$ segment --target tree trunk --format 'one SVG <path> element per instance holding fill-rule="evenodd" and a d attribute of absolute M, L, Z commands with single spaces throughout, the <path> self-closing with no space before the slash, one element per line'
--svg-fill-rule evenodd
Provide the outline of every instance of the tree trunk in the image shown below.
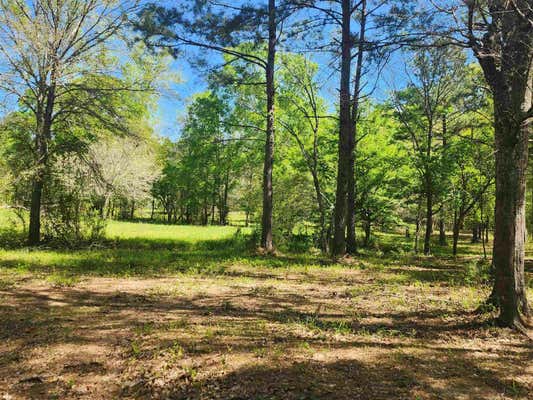
<path fill-rule="evenodd" d="M 267 121 L 263 179 L 263 204 L 261 245 L 268 253 L 274 251 L 273 238 L 273 184 L 272 180 L 275 132 L 275 83 L 274 79 L 275 67 L 276 43 L 276 7 L 275 0 L 269 0 L 268 5 L 269 18 L 268 27 L 269 32 L 268 51 L 266 70 Z"/>
<path fill-rule="evenodd" d="M 355 223 L 356 196 L 355 195 L 356 188 L 355 173 L 355 160 L 357 137 L 357 126 L 359 114 L 360 84 L 361 83 L 365 36 L 366 32 L 366 0 L 362 0 L 361 5 L 361 10 L 360 29 L 357 58 L 356 70 L 354 82 L 354 88 L 351 121 L 353 127 L 350 144 L 350 167 L 348 172 L 347 195 L 347 226 L 346 249 L 348 253 L 355 254 L 357 250 Z"/>
<path fill-rule="evenodd" d="M 528 157 L 528 145 L 529 129 L 525 126 L 517 126 L 515 118 L 504 118 L 504 114 L 499 110 L 500 104 L 496 109 L 496 122 L 495 126 L 496 138 L 496 192 L 494 245 L 493 250 L 493 263 L 495 275 L 494 291 L 500 311 L 499 320 L 506 326 L 514 326 L 521 321 L 520 314 L 530 315 L 527 301 L 524 271 L 525 244 L 526 238 L 525 214 L 526 172 Z"/>
<path fill-rule="evenodd" d="M 440 217 L 439 222 L 439 244 L 442 246 L 446 246 L 446 235 L 444 219 Z"/>
<path fill-rule="evenodd" d="M 461 208 L 458 212 L 457 209 L 454 214 L 453 235 L 453 247 L 452 252 L 453 256 L 457 256 L 458 250 L 458 242 L 461 228 L 462 228 L 464 220 L 464 214 L 465 214 Z"/>
<path fill-rule="evenodd" d="M 429 256 L 430 252 L 431 243 L 430 245 L 431 236 L 433 228 L 433 194 L 431 189 L 428 189 L 426 194 L 427 198 L 426 207 L 426 228 L 424 242 L 424 254 Z"/>
<path fill-rule="evenodd" d="M 419 251 L 419 238 L 420 234 L 421 216 L 420 217 L 421 211 L 421 201 L 418 202 L 418 203 L 416 219 L 415 226 L 415 236 L 414 251 L 417 255 Z"/>
<path fill-rule="evenodd" d="M 472 243 L 479 243 L 479 239 L 478 234 L 479 233 L 478 224 L 476 223 L 475 222 L 472 226 Z"/>
<path fill-rule="evenodd" d="M 528 158 L 528 142 L 533 114 L 533 35 L 531 35 L 531 2 L 527 0 L 511 1 L 491 1 L 489 9 L 491 17 L 488 23 L 487 32 L 481 41 L 477 41 L 471 33 L 470 44 L 481 66 L 494 98 L 496 173 L 496 189 L 493 256 L 494 286 L 490 300 L 500 308 L 499 320 L 503 326 L 521 328 L 521 313 L 528 315 L 529 309 L 526 296 L 524 272 L 525 241 L 526 232 L 525 215 L 526 173 Z M 476 2 L 467 2 L 469 32 L 473 31 Z"/>
<path fill-rule="evenodd" d="M 346 251 L 346 235 L 347 193 L 352 160 L 351 158 L 352 150 L 352 138 L 353 134 L 352 119 L 350 114 L 351 104 L 350 87 L 352 50 L 351 25 L 351 0 L 342 0 L 342 32 L 341 55 L 340 101 L 339 119 L 340 123 L 336 190 L 336 194 L 334 214 L 333 238 L 331 246 L 332 257 L 338 257 L 344 255 Z"/>
<path fill-rule="evenodd" d="M 37 158 L 36 163 L 36 175 L 32 186 L 28 238 L 28 245 L 37 245 L 40 241 L 42 196 L 46 177 L 48 160 L 48 144 L 51 138 L 52 121 L 55 99 L 55 69 L 53 68 L 51 72 L 51 85 L 47 87 L 45 105 L 37 104 L 36 123 L 36 154 Z"/>
<path fill-rule="evenodd" d="M 368 247 L 370 243 L 371 233 L 371 223 L 370 221 L 366 221 L 364 225 L 365 237 L 364 241 L 365 243 L 365 247 Z"/>

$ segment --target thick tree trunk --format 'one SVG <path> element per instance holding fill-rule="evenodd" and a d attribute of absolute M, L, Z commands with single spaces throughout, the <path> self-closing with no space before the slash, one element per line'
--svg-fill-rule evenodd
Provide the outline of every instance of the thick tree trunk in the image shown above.
<path fill-rule="evenodd" d="M 500 309 L 499 321 L 506 326 L 513 326 L 521 322 L 520 313 L 529 315 L 529 307 L 527 302 L 524 269 L 524 264 L 526 233 L 525 217 L 526 171 L 528 159 L 528 144 L 529 130 L 527 126 L 517 126 L 515 118 L 504 118 L 503 113 L 497 107 L 496 116 L 496 192 L 494 245 L 493 249 L 494 283 L 494 293 L 496 297 L 496 302 Z"/>
<path fill-rule="evenodd" d="M 336 194 L 334 214 L 333 238 L 331 246 L 332 257 L 338 257 L 344 255 L 346 251 L 346 235 L 347 193 L 350 173 L 351 169 L 352 139 L 353 134 L 352 119 L 350 114 L 351 108 L 350 83 L 351 73 L 352 45 L 352 41 L 350 29 L 351 25 L 351 0 L 342 0 L 342 31 L 341 54 L 340 103 L 339 117 L 340 123 L 336 190 Z"/>
<path fill-rule="evenodd" d="M 524 265 L 526 232 L 525 217 L 526 170 L 528 159 L 528 139 L 531 132 L 531 121 L 533 117 L 533 36 L 531 32 L 531 0 L 516 0 L 514 1 L 490 1 L 488 9 L 491 15 L 488 23 L 487 32 L 480 42 L 473 35 L 477 2 L 467 2 L 468 14 L 468 26 L 471 33 L 470 44 L 483 70 L 485 77 L 491 88 L 494 100 L 496 173 L 496 190 L 493 257 L 494 285 L 493 292 L 489 300 L 500 309 L 499 321 L 505 326 L 521 328 L 521 313 L 530 314 L 525 291 Z"/>
<path fill-rule="evenodd" d="M 274 145 L 275 135 L 275 83 L 274 79 L 276 46 L 276 7 L 275 0 L 269 0 L 268 6 L 269 18 L 269 29 L 268 52 L 266 70 L 267 121 L 267 126 L 265 146 L 263 182 L 263 205 L 261 245 L 265 251 L 270 252 L 274 251 L 273 238 L 273 184 L 272 180 L 273 170 Z"/>

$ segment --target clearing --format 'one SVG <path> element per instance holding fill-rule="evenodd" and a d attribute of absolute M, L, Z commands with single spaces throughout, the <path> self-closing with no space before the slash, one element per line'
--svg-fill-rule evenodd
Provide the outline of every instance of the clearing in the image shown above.
<path fill-rule="evenodd" d="M 466 237 L 459 251 L 468 255 L 455 260 L 445 254 L 437 258 L 413 256 L 402 250 L 406 245 L 400 236 L 382 236 L 384 246 L 344 265 L 332 264 L 320 256 L 293 254 L 265 257 L 251 251 L 244 236 L 231 227 L 192 227 L 112 222 L 107 235 L 113 238 L 106 246 L 77 250 L 28 249 L 18 248 L 0 250 L 0 296 L 1 300 L 0 357 L 0 399 L 418 399 L 528 399 L 533 391 L 533 347 L 524 336 L 492 326 L 491 315 L 473 313 L 489 292 L 477 263 L 480 245 L 468 245 Z"/>

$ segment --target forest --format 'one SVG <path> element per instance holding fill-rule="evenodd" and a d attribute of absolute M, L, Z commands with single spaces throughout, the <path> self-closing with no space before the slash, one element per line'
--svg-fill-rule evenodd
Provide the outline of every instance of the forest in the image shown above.
<path fill-rule="evenodd" d="M 533 121 L 533 0 L 8 0 L 0 0 L 0 399 L 291 399 L 530 399 L 533 394 L 533 317 L 529 300 L 533 294 L 533 180 L 533 169 L 528 162 Z"/>

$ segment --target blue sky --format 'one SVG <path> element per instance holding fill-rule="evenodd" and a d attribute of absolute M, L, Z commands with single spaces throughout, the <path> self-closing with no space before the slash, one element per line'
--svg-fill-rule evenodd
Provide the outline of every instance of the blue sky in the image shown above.
<path fill-rule="evenodd" d="M 184 53 L 172 63 L 172 68 L 182 76 L 183 82 L 175 86 L 177 97 L 162 96 L 159 103 L 158 120 L 156 129 L 160 135 L 176 139 L 179 135 L 181 123 L 177 119 L 185 113 L 187 102 L 194 94 L 206 90 L 205 76 L 202 72 L 192 68 L 187 61 L 187 54 L 199 51 L 191 48 L 184 48 Z M 379 75 L 371 71 L 368 75 L 368 87 L 373 86 L 376 79 L 378 83 L 372 94 L 373 99 L 384 100 L 392 89 L 400 87 L 405 83 L 405 60 L 399 53 L 390 58 L 388 65 Z M 321 95 L 327 100 L 333 112 L 337 99 L 338 73 L 328 66 L 331 60 L 331 54 L 305 52 L 305 54 L 320 65 L 317 80 L 323 84 Z M 215 62 L 220 60 L 220 55 L 211 51 L 210 60 Z M 331 27 L 326 27 L 324 33 L 326 38 L 334 33 Z M 249 1 L 243 0 L 231 0 L 232 5 L 237 6 Z M 179 3 L 180 1 L 171 1 L 165 0 L 158 3 L 166 5 Z M 354 31 L 357 31 L 357 23 L 354 23 Z"/>
<path fill-rule="evenodd" d="M 180 75 L 182 79 L 181 83 L 171 85 L 171 93 L 167 90 L 162 92 L 159 102 L 159 106 L 154 115 L 155 127 L 157 134 L 175 139 L 179 136 L 181 123 L 179 118 L 184 115 L 188 101 L 194 94 L 206 90 L 205 74 L 191 66 L 187 61 L 187 56 L 197 51 L 187 47 L 182 54 L 170 63 L 170 69 Z M 305 53 L 321 66 L 317 80 L 323 84 L 321 94 L 330 104 L 332 110 L 337 100 L 338 73 L 329 68 L 330 55 L 314 55 Z M 404 67 L 404 62 L 401 56 L 394 56 L 379 78 L 379 83 L 373 94 L 373 98 L 382 99 L 386 98 L 387 92 L 395 86 L 401 84 Z M 215 62 L 220 60 L 220 56 L 213 52 L 209 56 L 211 60 Z M 243 0 L 233 0 L 234 5 L 243 4 Z M 166 0 L 158 4 L 164 4 L 177 3 Z M 326 37 L 332 33 L 331 28 L 327 28 Z M 13 109 L 13 104 L 9 104 L 9 108 Z M 3 111 L 0 107 L 0 116 Z"/>
<path fill-rule="evenodd" d="M 187 61 L 187 52 L 171 63 L 171 70 L 180 74 L 182 82 L 173 85 L 173 94 L 162 93 L 159 102 L 159 108 L 155 117 L 156 121 L 155 129 L 158 134 L 175 140 L 179 137 L 181 125 L 180 117 L 184 116 L 188 102 L 195 94 L 205 91 L 207 87 L 204 73 L 192 68 Z M 394 55 L 379 77 L 372 77 L 380 80 L 371 97 L 379 101 L 386 99 L 388 92 L 397 86 L 401 86 L 404 82 L 404 75 L 405 61 L 401 54 Z M 337 100 L 338 74 L 327 67 L 328 61 L 326 57 L 314 57 L 314 59 L 321 67 L 318 80 L 323 83 L 321 94 L 329 103 L 332 110 Z M 215 52 L 212 57 L 217 57 Z"/>

